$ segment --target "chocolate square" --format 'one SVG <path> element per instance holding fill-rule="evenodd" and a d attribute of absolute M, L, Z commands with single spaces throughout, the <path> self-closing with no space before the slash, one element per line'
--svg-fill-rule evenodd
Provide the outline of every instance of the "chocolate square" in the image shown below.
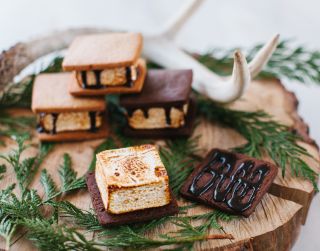
<path fill-rule="evenodd" d="M 109 227 L 148 221 L 176 214 L 179 211 L 177 203 L 174 197 L 171 194 L 171 202 L 167 205 L 161 207 L 145 209 L 121 214 L 114 214 L 108 213 L 105 209 L 95 178 L 95 174 L 96 173 L 92 172 L 87 174 L 86 179 L 88 190 L 91 196 L 92 203 L 98 219 L 99 223 L 104 226 Z"/>
<path fill-rule="evenodd" d="M 204 160 L 192 173 L 187 179 L 180 191 L 183 197 L 192 200 L 197 201 L 229 213 L 242 215 L 248 217 L 255 209 L 257 205 L 268 190 L 276 176 L 278 168 L 274 164 L 246 156 L 242 154 L 234 153 L 218 149 L 212 149 Z"/>

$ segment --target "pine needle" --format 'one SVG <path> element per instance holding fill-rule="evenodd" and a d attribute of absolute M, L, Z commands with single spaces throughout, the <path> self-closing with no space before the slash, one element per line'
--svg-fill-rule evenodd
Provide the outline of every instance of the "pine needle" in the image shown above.
<path fill-rule="evenodd" d="M 27 137 L 18 137 L 17 140 L 18 148 L 14 150 L 7 156 L 1 154 L 0 157 L 8 162 L 14 169 L 21 193 L 23 194 L 27 189 L 33 178 L 35 174 L 39 168 L 43 160 L 52 148 L 53 145 L 49 144 L 43 144 L 40 146 L 40 150 L 38 155 L 33 157 L 26 158 L 20 161 L 20 157 L 23 151 L 29 147 L 25 143 Z"/>

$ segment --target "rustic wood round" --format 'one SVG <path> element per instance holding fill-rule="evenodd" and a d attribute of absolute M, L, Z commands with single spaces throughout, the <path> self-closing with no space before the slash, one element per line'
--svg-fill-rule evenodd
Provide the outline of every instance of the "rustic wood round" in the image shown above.
<path fill-rule="evenodd" d="M 220 233 L 229 233 L 234 236 L 234 240 L 210 240 L 196 243 L 194 247 L 199 250 L 290 250 L 300 231 L 300 226 L 305 222 L 314 193 L 312 184 L 306 180 L 294 177 L 288 171 L 285 178 L 281 178 L 281 171 L 274 182 L 268 194 L 266 194 L 254 213 L 248 218 L 239 218 L 230 222 L 220 222 L 224 229 L 218 230 L 211 230 L 211 234 Z M 297 101 L 294 95 L 286 90 L 278 80 L 260 80 L 253 81 L 244 97 L 228 106 L 234 109 L 250 111 L 262 109 L 271 114 L 279 121 L 295 129 L 304 136 L 304 142 L 299 142 L 315 159 L 319 159 L 318 149 L 308 135 L 308 129 L 297 113 Z M 57 144 L 54 149 L 45 160 L 35 178 L 35 182 L 31 186 L 42 193 L 43 191 L 39 181 L 40 170 L 45 167 L 59 185 L 57 170 L 61 162 L 63 153 L 68 153 L 72 156 L 73 166 L 80 175 L 84 174 L 92 158 L 94 148 L 102 142 L 102 140 Z M 227 149 L 244 143 L 246 141 L 237 132 L 231 129 L 222 127 L 220 125 L 203 120 L 195 131 L 195 135 L 201 135 L 200 144 L 203 156 L 210 149 L 214 147 Z M 91 208 L 91 203 L 89 195 L 85 190 L 69 196 L 66 199 L 78 206 L 85 209 Z M 12 250 L 35 250 L 33 245 L 20 235 L 12 246 Z M 0 184 L 1 190 L 13 182 L 15 178 L 13 171 L 9 169 L 4 179 Z M 174 230 L 175 226 L 168 224 L 149 233 L 154 237 L 169 230 Z M 13 141 L 6 138 L 6 146 L 0 146 L 0 153 L 6 153 L 15 146 Z M 210 210 L 210 208 L 199 206 L 188 211 L 189 215 Z M 312 168 L 319 169 L 316 161 L 310 158 L 304 158 Z M 11 110 L 15 115 L 30 114 L 29 110 L 16 110 Z M 26 151 L 25 156 L 32 155 L 37 151 L 37 147 L 32 147 Z M 4 241 L 0 239 L 0 248 L 4 246 Z M 31 142 L 38 143 L 35 136 Z"/>

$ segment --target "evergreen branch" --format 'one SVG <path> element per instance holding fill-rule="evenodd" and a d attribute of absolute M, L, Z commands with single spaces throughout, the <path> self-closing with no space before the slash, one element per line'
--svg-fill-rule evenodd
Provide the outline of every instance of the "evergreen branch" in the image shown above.
<path fill-rule="evenodd" d="M 60 201 L 58 202 L 50 202 L 49 204 L 59 209 L 60 217 L 66 217 L 72 219 L 73 223 L 78 227 L 83 228 L 89 231 L 97 231 L 106 230 L 100 224 L 98 220 L 94 214 L 88 211 L 79 209 L 68 201 Z"/>
<path fill-rule="evenodd" d="M 56 185 L 51 177 L 48 173 L 46 169 L 43 169 L 41 173 L 40 180 L 41 183 L 44 189 L 45 195 L 46 195 L 46 199 L 49 199 L 55 197 L 56 194 L 58 193 Z"/>
<path fill-rule="evenodd" d="M 18 146 L 18 148 L 14 150 L 7 156 L 1 154 L 0 157 L 8 162 L 13 168 L 16 175 L 16 178 L 18 182 L 20 190 L 22 194 L 26 191 L 29 185 L 42 162 L 45 157 L 51 149 L 53 145 L 46 144 L 42 144 L 40 148 L 40 153 L 36 156 L 23 159 L 25 160 L 20 160 L 20 157 L 23 151 L 28 147 L 25 143 L 27 137 L 19 137 L 16 139 Z"/>
<path fill-rule="evenodd" d="M 200 114 L 210 121 L 216 121 L 239 132 L 248 142 L 243 146 L 237 148 L 234 150 L 260 159 L 266 153 L 282 170 L 282 176 L 285 177 L 286 166 L 289 165 L 292 174 L 296 176 L 305 178 L 311 181 L 316 191 L 318 191 L 317 183 L 318 175 L 315 171 L 311 169 L 301 156 L 311 157 L 307 150 L 297 144 L 297 141 L 301 140 L 299 136 L 292 133 L 288 127 L 273 120 L 271 116 L 262 111 L 251 112 L 231 110 L 227 108 L 215 104 L 209 100 L 202 97 L 198 97 L 198 110 Z"/>
<path fill-rule="evenodd" d="M 198 159 L 195 156 L 198 150 L 198 138 L 190 139 L 192 138 L 187 138 L 183 139 L 179 139 L 168 141 L 166 143 L 166 147 L 160 147 L 160 155 L 166 169 L 168 173 L 170 182 L 170 186 L 174 194 L 177 196 L 180 189 L 183 183 L 193 170 L 195 163 Z"/>
<path fill-rule="evenodd" d="M 285 78 L 298 81 L 302 83 L 313 83 L 320 84 L 320 71 L 319 67 L 320 59 L 320 52 L 315 50 L 309 50 L 302 46 L 293 47 L 291 40 L 283 40 L 278 44 L 277 48 L 266 65 L 263 70 L 258 76 L 262 78 Z M 233 63 L 233 53 L 235 49 L 226 50 L 224 49 L 213 49 L 211 52 L 198 56 L 198 60 L 213 71 L 223 75 L 228 75 L 232 71 Z M 246 50 L 247 60 L 251 61 L 258 51 L 263 45 L 259 44 L 250 49 Z"/>
<path fill-rule="evenodd" d="M 86 188 L 85 178 L 83 177 L 77 178 L 77 173 L 72 169 L 71 164 L 71 159 L 69 155 L 64 153 L 63 158 L 63 165 L 60 167 L 59 172 L 60 177 L 62 184 L 61 188 L 61 192 L 63 193 L 82 188 Z"/>
<path fill-rule="evenodd" d="M 40 218 L 32 219 L 26 218 L 18 222 L 23 226 L 28 229 L 27 238 L 33 242 L 40 250 L 59 250 L 63 251 L 74 250 L 84 251 L 93 250 L 91 251 L 97 250 L 91 241 L 87 241 L 85 237 L 80 233 L 73 228 L 69 228 L 65 226 L 61 226 L 51 223 L 44 219 Z"/>
<path fill-rule="evenodd" d="M 0 210 L 0 236 L 1 236 L 5 239 L 6 247 L 5 245 L 5 250 L 9 250 L 10 246 L 11 240 L 16 230 L 17 226 L 17 225 L 10 217 L 6 216 L 2 216 Z"/>

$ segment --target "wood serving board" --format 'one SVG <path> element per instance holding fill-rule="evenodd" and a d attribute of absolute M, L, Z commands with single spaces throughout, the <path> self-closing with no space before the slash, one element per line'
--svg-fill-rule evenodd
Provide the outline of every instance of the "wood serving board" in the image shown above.
<path fill-rule="evenodd" d="M 217 233 L 229 233 L 234 236 L 234 240 L 214 240 L 198 242 L 194 246 L 196 250 L 290 250 L 294 243 L 300 231 L 300 226 L 305 223 L 309 207 L 314 195 L 313 187 L 310 182 L 290 175 L 289 170 L 283 179 L 280 171 L 269 192 L 258 206 L 253 214 L 248 218 L 240 217 L 230 222 L 220 222 L 224 229 L 219 230 L 211 230 L 212 234 Z M 318 148 L 308 136 L 308 128 L 297 114 L 297 100 L 294 95 L 286 90 L 278 80 L 259 80 L 252 82 L 244 97 L 229 106 L 229 108 L 249 111 L 264 110 L 275 117 L 275 119 L 297 131 L 303 136 L 304 140 L 301 144 L 315 159 L 319 159 Z M 102 142 L 102 140 L 57 144 L 54 149 L 45 160 L 35 178 L 35 182 L 31 186 L 44 193 L 39 181 L 41 169 L 46 168 L 59 185 L 59 180 L 57 170 L 62 160 L 63 153 L 69 153 L 72 158 L 74 168 L 80 176 L 85 173 L 92 158 L 94 148 Z M 217 147 L 226 149 L 245 143 L 244 139 L 234 130 L 222 127 L 218 124 L 202 120 L 200 124 L 195 131 L 195 135 L 201 135 L 200 142 L 203 157 L 210 148 Z M 81 191 L 66 197 L 69 201 L 84 209 L 91 209 L 91 202 L 87 191 Z M 34 246 L 22 236 L 16 240 L 11 250 L 34 250 Z M 156 238 L 159 234 L 175 230 L 175 226 L 169 223 L 147 234 Z M 9 169 L 0 184 L 1 190 L 13 182 L 15 178 L 13 171 Z M 189 209 L 188 214 L 198 214 L 212 209 L 204 206 Z M 1 153 L 7 152 L 15 146 L 13 141 L 5 138 L 6 146 L 0 148 Z M 34 136 L 32 141 L 36 145 L 26 151 L 25 156 L 34 154 L 37 150 L 36 146 L 38 142 Z M 318 163 L 310 158 L 304 158 L 311 167 L 318 171 Z M 14 115 L 31 114 L 26 110 L 14 110 Z M 4 248 L 4 243 L 1 239 L 0 247 Z M 182 206 L 186 201 L 179 201 Z"/>

